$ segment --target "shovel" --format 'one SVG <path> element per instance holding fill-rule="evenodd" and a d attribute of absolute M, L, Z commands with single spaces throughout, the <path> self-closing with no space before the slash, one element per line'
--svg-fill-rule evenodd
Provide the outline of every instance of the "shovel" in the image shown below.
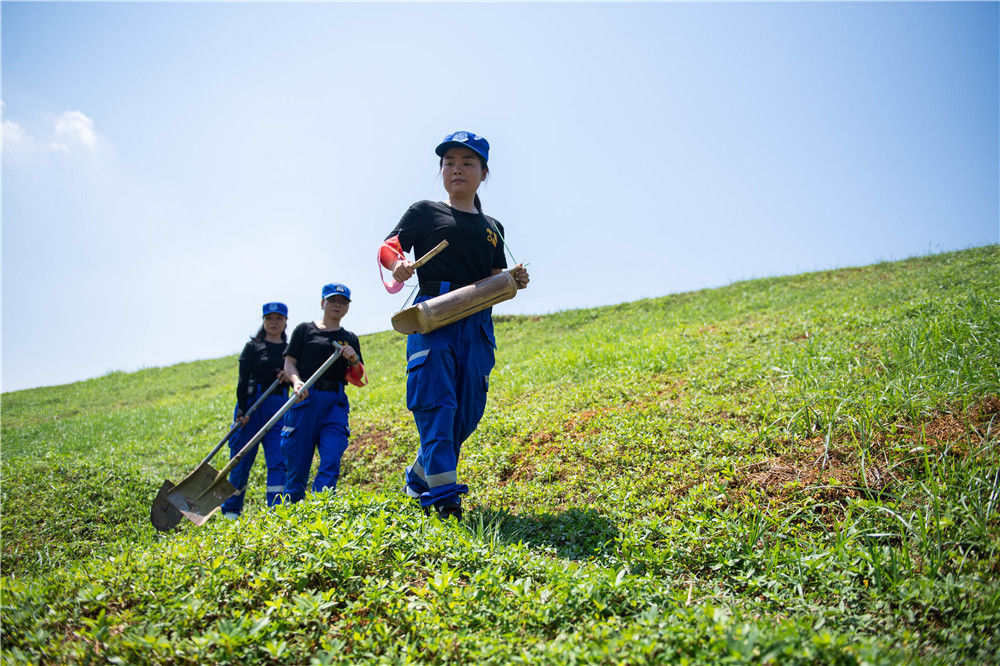
<path fill-rule="evenodd" d="M 160 531 L 168 531 L 177 525 L 183 517 L 174 505 L 169 502 L 168 495 L 175 486 L 170 480 L 165 480 L 153 501 L 150 512 L 150 519 L 154 527 Z M 199 467 L 208 463 L 241 426 L 238 421 L 234 421 L 233 425 L 224 437 L 202 461 Z M 244 415 L 249 417 L 257 408 L 280 384 L 280 380 L 276 379 L 247 411 Z"/>
<path fill-rule="evenodd" d="M 229 462 L 222 470 L 216 471 L 206 460 L 179 483 L 167 492 L 167 499 L 181 514 L 199 526 L 205 523 L 224 501 L 237 492 L 225 477 L 239 462 L 285 414 L 299 398 L 301 393 L 308 390 L 312 385 L 341 355 L 342 346 L 333 341 L 336 350 L 289 399 L 285 404 Z"/>

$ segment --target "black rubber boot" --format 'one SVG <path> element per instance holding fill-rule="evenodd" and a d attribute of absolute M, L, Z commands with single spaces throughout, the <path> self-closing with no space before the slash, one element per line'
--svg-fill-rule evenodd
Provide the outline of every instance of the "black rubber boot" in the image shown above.
<path fill-rule="evenodd" d="M 462 518 L 463 512 L 460 504 L 456 502 L 448 502 L 441 505 L 435 505 L 439 519 L 443 521 L 453 517 L 457 520 L 461 522 Z"/>

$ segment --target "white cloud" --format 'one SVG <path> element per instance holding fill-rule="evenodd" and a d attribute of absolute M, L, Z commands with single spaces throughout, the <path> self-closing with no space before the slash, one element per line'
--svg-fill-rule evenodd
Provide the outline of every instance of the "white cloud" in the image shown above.
<path fill-rule="evenodd" d="M 29 135 L 24 130 L 20 125 L 12 121 L 4 119 L 2 123 L 2 141 L 4 151 L 25 152 L 32 152 L 37 149 L 37 142 Z"/>
<path fill-rule="evenodd" d="M 48 127 L 44 128 L 40 137 L 33 136 L 18 123 L 11 120 L 4 119 L 2 123 L 2 145 L 5 154 L 43 152 L 72 152 L 80 149 L 90 152 L 96 151 L 98 147 L 98 135 L 94 128 L 94 121 L 80 111 L 67 111 L 49 121 Z"/>
<path fill-rule="evenodd" d="M 96 149 L 97 143 L 97 136 L 94 130 L 94 122 L 80 111 L 67 111 L 55 120 L 55 132 L 59 145 L 69 149 L 75 145 L 81 145 L 90 150 Z"/>

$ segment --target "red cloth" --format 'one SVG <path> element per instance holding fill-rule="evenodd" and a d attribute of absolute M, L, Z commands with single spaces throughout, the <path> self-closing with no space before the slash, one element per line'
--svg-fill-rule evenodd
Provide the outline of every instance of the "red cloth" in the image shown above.
<path fill-rule="evenodd" d="M 362 363 L 358 363 L 356 366 L 349 366 L 345 372 L 345 379 L 350 383 L 361 388 L 368 383 L 368 379 L 364 367 Z"/>
<path fill-rule="evenodd" d="M 379 249 L 379 260 L 382 266 L 387 269 L 392 269 L 394 263 L 405 256 L 400 244 L 398 236 L 393 236 L 382 243 Z"/>

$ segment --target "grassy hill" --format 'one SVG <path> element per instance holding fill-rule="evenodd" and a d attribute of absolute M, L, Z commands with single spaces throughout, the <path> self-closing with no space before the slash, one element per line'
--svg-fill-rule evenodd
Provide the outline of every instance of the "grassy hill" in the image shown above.
<path fill-rule="evenodd" d="M 1000 653 L 1000 245 L 892 263 L 737 283 L 727 287 L 541 317 L 497 317 L 498 354 L 485 418 L 464 449 L 459 475 L 472 489 L 461 525 L 426 517 L 400 493 L 402 468 L 414 455 L 418 439 L 404 400 L 404 338 L 390 331 L 362 338 L 371 385 L 351 393 L 353 434 L 338 492 L 273 510 L 263 509 L 263 464 L 256 464 L 244 517 L 158 535 L 148 523 L 149 505 L 163 479 L 180 480 L 227 430 L 235 381 L 236 356 L 5 394 L 2 398 L 1 634 L 3 663 L 496 663 L 997 663 Z"/>

